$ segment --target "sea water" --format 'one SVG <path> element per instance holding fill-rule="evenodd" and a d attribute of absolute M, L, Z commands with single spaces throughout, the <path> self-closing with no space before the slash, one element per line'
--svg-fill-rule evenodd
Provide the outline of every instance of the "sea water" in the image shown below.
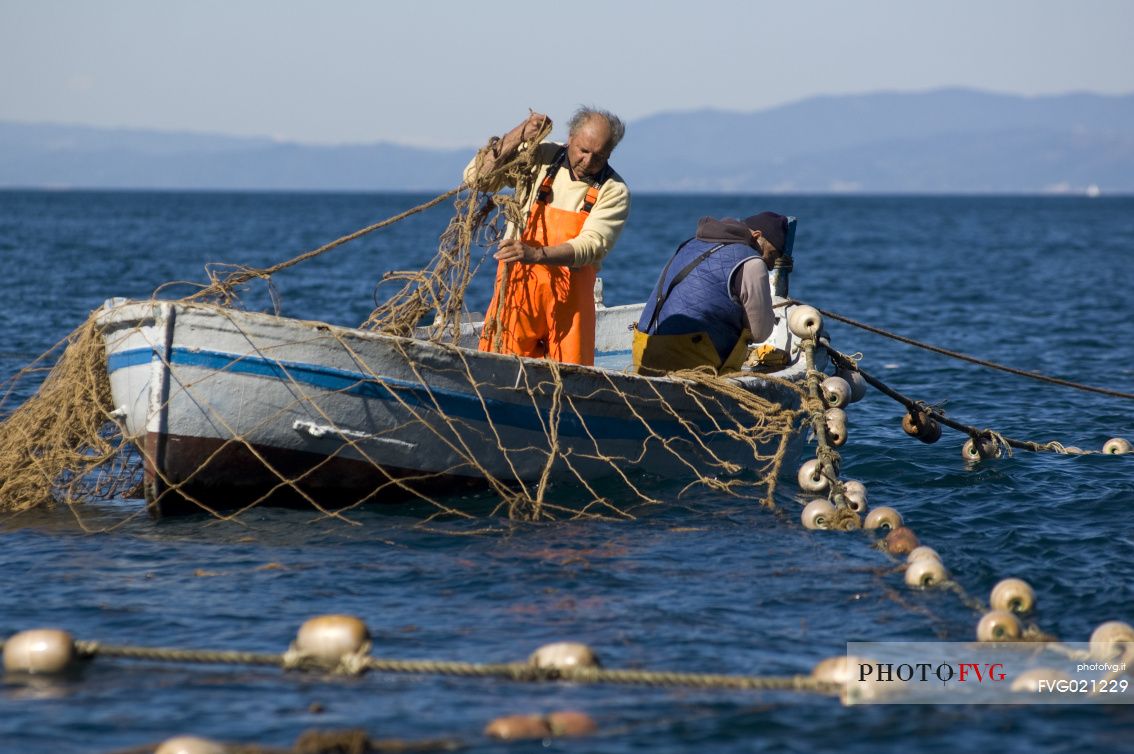
<path fill-rule="evenodd" d="M 980 616 L 950 591 L 911 591 L 869 534 L 805 531 L 799 524 L 793 462 L 788 464 L 775 515 L 752 500 L 672 487 L 663 506 L 638 510 L 635 521 L 527 523 L 493 518 L 423 521 L 431 509 L 405 504 L 354 511 L 345 522 L 302 511 L 254 509 L 229 522 L 200 517 L 156 522 L 139 513 L 140 501 L 38 511 L 0 519 L 0 637 L 32 627 L 63 627 L 79 638 L 118 644 L 283 652 L 303 620 L 323 612 L 356 614 L 369 625 L 378 657 L 499 662 L 521 660 L 542 644 L 566 639 L 591 644 L 607 667 L 755 675 L 807 673 L 818 660 L 845 652 L 847 641 L 968 641 Z M 0 682 L 0 753 L 109 752 L 188 733 L 229 741 L 288 747 L 304 729 L 362 728 L 373 738 L 456 738 L 473 751 L 683 752 L 812 751 L 1134 751 L 1134 706 L 841 706 L 832 699 L 804 694 L 506 682 L 498 680 L 375 674 L 345 679 L 240 667 L 171 665 L 100 658 L 73 679 Z M 800 217 L 790 292 L 809 303 L 889 331 L 1003 364 L 1078 382 L 1134 393 L 1134 198 L 637 196 L 624 235 L 601 269 L 607 305 L 643 300 L 669 255 L 704 215 L 741 216 L 768 209 Z M 1083 641 L 1104 620 L 1134 621 L 1134 458 L 1027 453 L 968 466 L 960 455 L 963 436 L 948 430 L 938 444 L 925 446 L 901 433 L 899 406 L 875 390 L 852 407 L 841 473 L 866 483 L 872 505 L 891 504 L 942 558 L 963 590 L 983 600 L 1002 577 L 1024 577 L 1038 592 L 1037 624 L 1066 641 Z M 182 296 L 204 281 L 206 263 L 270 265 L 417 204 L 429 197 L 399 194 L 8 192 L 0 192 L 0 377 L 9 377 L 65 335 L 110 296 L 144 297 L 171 280 L 168 296 Z M 1134 439 L 1134 403 L 982 369 L 829 320 L 833 344 L 895 390 L 942 407 L 957 420 L 1016 438 L 1097 449 L 1112 435 Z M 441 206 L 277 275 L 274 283 L 283 314 L 349 325 L 363 321 L 386 289 L 374 287 L 385 271 L 417 269 L 429 259 L 450 212 Z M 586 710 L 601 726 L 595 738 L 514 745 L 490 742 L 480 732 L 494 716 L 561 709 Z M 469 308 L 484 310 L 493 271 L 487 261 L 469 290 Z M 251 309 L 271 306 L 262 287 L 247 295 Z M 19 382 L 6 408 L 23 399 L 35 384 Z"/>

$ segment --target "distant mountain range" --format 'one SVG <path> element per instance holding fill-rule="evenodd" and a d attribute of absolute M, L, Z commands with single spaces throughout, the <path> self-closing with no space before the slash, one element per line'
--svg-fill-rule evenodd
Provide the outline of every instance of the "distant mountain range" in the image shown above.
<path fill-rule="evenodd" d="M 930 193 L 1134 193 L 1134 94 L 1118 96 L 1088 94 L 1024 97 L 958 89 L 918 93 L 881 93 L 813 98 L 766 110 L 746 113 L 711 110 L 658 114 L 632 122 L 612 162 L 636 192 Z M 269 139 L 63 125 L 0 122 L 0 187 L 267 190 L 381 190 L 432 191 L 451 187 L 475 149 L 429 149 L 386 143 L 334 146 L 281 143 Z"/>

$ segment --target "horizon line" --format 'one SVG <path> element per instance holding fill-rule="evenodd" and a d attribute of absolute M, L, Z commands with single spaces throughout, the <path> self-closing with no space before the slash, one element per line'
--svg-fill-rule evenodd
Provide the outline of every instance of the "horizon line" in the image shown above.
<path fill-rule="evenodd" d="M 818 190 L 785 192 L 773 191 L 705 191 L 644 189 L 633 192 L 635 197 L 716 196 L 742 197 L 813 198 L 1055 198 L 1087 199 L 1134 198 L 1134 190 L 1122 190 L 1106 191 L 1093 184 L 1083 189 L 1036 191 L 1007 190 L 935 191 L 876 191 Z M 452 189 L 433 189 L 409 190 L 402 189 L 236 188 L 205 187 L 191 188 L 155 187 L 43 186 L 0 186 L 0 194 L 7 193 L 79 194 L 83 193 L 162 194 L 253 194 L 274 195 L 278 194 L 299 195 L 365 195 L 436 196 L 435 192 L 444 193 Z M 1098 193 L 1092 192 L 1091 187 L 1098 189 Z"/>
<path fill-rule="evenodd" d="M 441 146 L 390 140 L 323 142 L 281 138 L 267 134 L 243 134 L 219 131 L 196 130 L 179 127 L 164 127 L 125 125 L 103 125 L 68 121 L 26 120 L 2 118 L 0 126 L 75 128 L 107 132 L 129 133 L 143 132 L 174 136 L 213 137 L 239 141 L 264 142 L 279 146 L 293 146 L 317 148 L 392 146 L 403 148 L 440 152 L 478 149 L 476 144 Z M 957 85 L 905 90 L 888 88 L 849 93 L 815 94 L 752 110 L 731 110 L 714 107 L 695 107 L 680 109 L 664 109 L 627 121 L 628 125 L 661 116 L 686 115 L 700 113 L 713 113 L 745 116 L 766 113 L 816 100 L 848 99 L 881 96 L 921 96 L 952 92 L 958 92 L 1028 100 L 1054 99 L 1081 96 L 1115 99 L 1134 97 L 1134 90 L 1121 93 L 1110 93 L 1080 89 L 1042 94 L 1025 94 Z"/>

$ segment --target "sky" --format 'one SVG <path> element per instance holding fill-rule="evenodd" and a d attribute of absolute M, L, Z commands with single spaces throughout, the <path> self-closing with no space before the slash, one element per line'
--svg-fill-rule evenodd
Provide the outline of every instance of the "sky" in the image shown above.
<path fill-rule="evenodd" d="M 655 113 L 710 108 L 750 113 L 814 96 L 886 91 L 918 91 L 957 86 L 1030 96 L 1080 91 L 1110 94 L 1134 93 L 1134 0 L 606 0 L 597 3 L 437 0 L 0 0 L 0 121 L 61 123 L 243 135 L 319 144 L 391 142 L 432 147 L 474 146 L 514 125 L 534 108 L 562 124 L 580 103 L 610 109 L 631 122 Z"/>

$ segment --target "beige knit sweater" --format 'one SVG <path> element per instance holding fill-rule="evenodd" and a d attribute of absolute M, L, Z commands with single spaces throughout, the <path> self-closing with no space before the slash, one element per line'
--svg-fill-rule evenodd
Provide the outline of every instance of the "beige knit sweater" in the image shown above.
<path fill-rule="evenodd" d="M 603 183 L 594 206 L 586 219 L 578 236 L 568 241 L 574 250 L 574 268 L 592 264 L 598 269 L 620 235 L 630 211 L 630 192 L 624 180 L 612 170 L 610 178 Z M 569 211 L 580 212 L 590 183 L 572 180 L 570 171 L 565 164 L 557 173 L 552 185 L 552 200 L 549 206 Z M 529 185 L 534 188 L 528 194 L 519 196 L 525 208 L 525 218 L 529 215 L 536 191 L 557 151 L 563 145 L 552 142 L 543 142 L 535 146 L 537 158 L 533 167 L 535 178 Z M 471 180 L 475 158 L 465 167 L 464 180 Z M 519 234 L 515 228 L 509 227 L 509 238 L 516 238 Z M 494 191 L 503 188 L 502 184 L 485 188 Z M 529 148 L 525 142 L 520 148 Z"/>

